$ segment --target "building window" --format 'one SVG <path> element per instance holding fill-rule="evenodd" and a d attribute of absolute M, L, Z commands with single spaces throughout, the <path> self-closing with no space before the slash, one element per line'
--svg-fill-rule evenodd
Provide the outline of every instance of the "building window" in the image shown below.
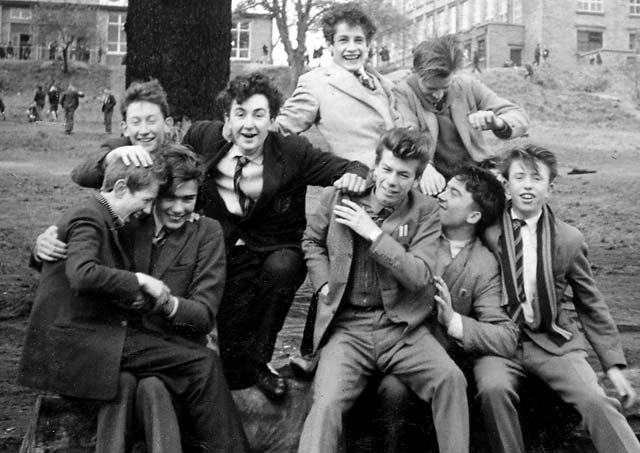
<path fill-rule="evenodd" d="M 640 0 L 629 0 L 629 11 L 630 15 L 640 15 Z"/>
<path fill-rule="evenodd" d="M 629 50 L 636 51 L 640 51 L 640 34 L 637 32 L 631 32 L 629 35 Z"/>
<path fill-rule="evenodd" d="M 522 0 L 513 0 L 513 6 L 512 4 L 513 11 L 512 16 L 513 14 L 513 20 L 512 18 L 513 23 L 518 24 L 522 23 Z"/>
<path fill-rule="evenodd" d="M 447 32 L 447 22 L 444 8 L 436 13 L 436 35 L 438 36 L 442 36 L 446 34 Z"/>
<path fill-rule="evenodd" d="M 249 60 L 250 38 L 250 24 L 247 20 L 242 22 L 234 22 L 232 26 L 231 33 L 232 40 L 231 47 L 231 59 L 242 59 Z"/>
<path fill-rule="evenodd" d="M 433 15 L 429 15 L 426 17 L 425 30 L 425 34 L 427 38 L 431 38 L 435 35 L 434 34 Z"/>
<path fill-rule="evenodd" d="M 490 21 L 494 20 L 496 15 L 496 0 L 486 0 L 485 20 Z"/>
<path fill-rule="evenodd" d="M 127 49 L 126 37 L 124 27 L 126 19 L 126 13 L 110 13 L 108 17 L 107 46 L 107 51 L 110 53 L 122 54 L 126 53 Z"/>
<path fill-rule="evenodd" d="M 594 0 L 582 1 L 578 0 L 577 3 L 577 10 L 581 12 L 586 12 L 599 13 L 603 12 L 603 0 Z"/>
<path fill-rule="evenodd" d="M 10 19 L 27 20 L 31 20 L 32 18 L 32 13 L 31 9 L 27 8 L 12 8 L 10 9 L 10 13 L 9 15 Z"/>
<path fill-rule="evenodd" d="M 452 5 L 449 9 L 449 32 L 451 33 L 455 33 L 458 31 L 457 28 L 457 7 Z"/>
<path fill-rule="evenodd" d="M 599 31 L 585 31 L 579 30 L 577 33 L 577 48 L 578 52 L 587 52 L 595 50 L 601 49 L 603 45 L 603 33 Z"/>
<path fill-rule="evenodd" d="M 477 50 L 478 58 L 481 59 L 485 59 L 486 57 L 486 44 L 484 39 L 479 39 L 477 42 Z"/>
<path fill-rule="evenodd" d="M 475 0 L 474 11 L 474 24 L 479 24 L 483 22 L 483 20 L 484 4 L 485 0 Z"/>
<path fill-rule="evenodd" d="M 470 8 L 471 1 L 465 1 L 460 4 L 461 20 L 461 30 L 465 30 L 469 29 L 471 25 Z"/>
<path fill-rule="evenodd" d="M 508 22 L 508 0 L 499 0 L 498 5 L 498 11 L 497 20 L 500 22 Z"/>

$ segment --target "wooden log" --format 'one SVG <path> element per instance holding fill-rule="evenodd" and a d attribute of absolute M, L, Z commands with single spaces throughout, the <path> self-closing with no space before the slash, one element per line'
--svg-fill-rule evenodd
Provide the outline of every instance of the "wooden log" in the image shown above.
<path fill-rule="evenodd" d="M 288 370 L 284 370 L 290 389 L 290 395 L 279 403 L 270 402 L 257 388 L 234 391 L 233 396 L 240 413 L 253 451 L 258 452 L 276 452 L 280 453 L 295 452 L 304 420 L 310 406 L 310 382 L 294 378 Z M 20 453 L 62 452 L 87 453 L 94 452 L 97 404 L 47 395 L 40 395 L 36 401 L 31 422 L 20 449 Z M 532 400 L 540 399 L 536 394 L 523 397 L 522 417 L 528 424 L 534 416 L 538 425 L 544 427 L 537 439 L 526 438 L 529 451 L 545 451 L 549 453 L 588 452 L 596 451 L 584 432 L 574 430 L 566 434 L 579 421 L 575 414 L 566 416 L 562 407 L 548 408 L 555 402 L 547 401 L 543 414 L 535 413 L 538 408 L 532 407 Z M 350 442 L 350 451 L 359 453 L 379 451 L 375 429 L 377 424 L 373 423 L 368 431 L 357 429 L 356 438 Z M 640 403 L 636 403 L 632 408 L 623 412 L 636 433 L 640 433 Z M 414 444 L 418 451 L 425 451 L 424 446 L 431 434 L 428 428 L 421 426 Z M 625 369 L 625 375 L 640 394 L 640 368 Z M 616 396 L 610 384 L 601 374 L 602 384 L 609 395 Z M 485 452 L 483 445 L 476 445 L 475 452 Z M 476 416 L 472 420 L 472 427 L 477 428 Z M 367 417 L 375 421 L 373 413 L 367 412 Z M 559 426 L 558 419 L 562 420 L 568 426 Z M 364 411 L 369 411 L 366 403 Z"/>

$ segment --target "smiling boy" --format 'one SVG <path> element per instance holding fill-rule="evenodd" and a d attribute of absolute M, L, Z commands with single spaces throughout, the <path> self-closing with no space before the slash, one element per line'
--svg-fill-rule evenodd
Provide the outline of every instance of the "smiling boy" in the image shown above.
<path fill-rule="evenodd" d="M 323 33 L 333 57 L 332 65 L 314 69 L 300 77 L 296 89 L 283 106 L 275 121 L 278 130 L 285 134 L 298 134 L 315 125 L 328 144 L 330 151 L 341 157 L 362 162 L 371 166 L 374 160 L 376 147 L 382 134 L 400 123 L 400 117 L 395 107 L 395 99 L 392 93 L 392 84 L 367 64 L 369 49 L 377 27 L 356 2 L 332 5 L 323 15 L 321 21 Z"/>
<path fill-rule="evenodd" d="M 502 172 L 507 181 L 507 190 L 511 198 L 499 226 L 488 230 L 486 238 L 489 245 L 502 259 L 502 269 L 507 311 L 520 328 L 521 333 L 516 354 L 510 359 L 493 356 L 482 357 L 476 363 L 474 371 L 478 390 L 477 396 L 492 452 L 525 452 L 518 416 L 520 383 L 528 374 L 537 377 L 580 413 L 583 424 L 599 452 L 639 452 L 640 444 L 620 410 L 620 405 L 616 399 L 608 397 L 598 383 L 596 374 L 588 363 L 585 337 L 589 341 L 609 379 L 627 407 L 633 404 L 636 393 L 621 370 L 626 364 L 618 330 L 606 304 L 593 279 L 584 238 L 576 228 L 558 219 L 547 204 L 558 172 L 556 157 L 550 150 L 534 145 L 525 145 L 511 150 L 503 161 Z M 576 320 L 560 302 L 568 287 L 572 289 Z"/>

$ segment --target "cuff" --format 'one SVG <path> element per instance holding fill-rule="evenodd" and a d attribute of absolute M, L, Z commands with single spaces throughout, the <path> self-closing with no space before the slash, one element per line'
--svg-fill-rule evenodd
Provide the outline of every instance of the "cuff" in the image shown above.
<path fill-rule="evenodd" d="M 167 316 L 168 319 L 172 319 L 176 314 L 177 313 L 180 302 L 179 298 L 175 296 L 172 296 L 170 300 L 173 302 L 173 307 L 169 314 Z"/>
<path fill-rule="evenodd" d="M 511 126 L 507 123 L 507 121 L 503 119 L 504 123 L 504 125 L 501 129 L 495 130 L 493 132 L 497 137 L 502 139 L 506 139 L 510 138 L 512 134 L 512 130 Z"/>
<path fill-rule="evenodd" d="M 447 334 L 451 337 L 459 341 L 463 341 L 463 327 L 462 318 L 460 314 L 454 313 L 450 323 L 447 329 Z"/>

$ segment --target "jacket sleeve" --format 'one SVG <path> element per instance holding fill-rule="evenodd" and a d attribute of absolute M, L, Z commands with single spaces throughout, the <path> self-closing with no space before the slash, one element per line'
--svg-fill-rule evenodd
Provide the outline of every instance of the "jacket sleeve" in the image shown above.
<path fill-rule="evenodd" d="M 226 256 L 222 229 L 218 222 L 207 218 L 202 218 L 197 222 L 202 222 L 197 250 L 196 267 L 190 283 L 188 293 L 183 297 L 179 296 L 179 306 L 176 314 L 172 319 L 172 325 L 178 330 L 184 330 L 187 334 L 205 335 L 213 329 L 223 293 L 226 276 Z"/>
<path fill-rule="evenodd" d="M 415 232 L 407 249 L 401 244 L 388 234 L 383 232 L 370 246 L 371 257 L 379 264 L 386 268 L 401 285 L 413 292 L 423 291 L 431 284 L 432 272 L 429 263 L 435 263 L 436 241 L 440 234 L 441 230 L 436 203 L 431 203 L 422 210 Z"/>
<path fill-rule="evenodd" d="M 369 169 L 365 164 L 358 161 L 352 161 L 339 157 L 332 153 L 321 150 L 311 145 L 305 137 L 290 137 L 289 140 L 301 141 L 299 148 L 303 149 L 301 166 L 302 174 L 300 180 L 306 185 L 325 186 L 329 186 L 346 173 L 352 173 L 357 175 L 364 179 L 368 177 Z"/>
<path fill-rule="evenodd" d="M 299 80 L 296 88 L 290 98 L 286 100 L 275 120 L 275 130 L 285 135 L 298 134 L 307 130 L 319 119 L 320 102 L 312 92 L 312 85 L 306 76 L 302 76 Z"/>
<path fill-rule="evenodd" d="M 98 189 L 102 186 L 104 176 L 104 159 L 109 152 L 121 146 L 126 146 L 131 144 L 130 139 L 117 138 L 108 140 L 101 145 L 98 151 L 90 155 L 82 162 L 72 169 L 71 174 L 71 180 L 82 187 Z"/>
<path fill-rule="evenodd" d="M 626 363 L 619 333 L 615 323 L 601 293 L 598 289 L 594 280 L 588 258 L 587 246 L 580 233 L 580 244 L 567 272 L 567 279 L 573 291 L 574 306 L 581 322 L 586 336 L 598 356 L 605 371 L 614 366 L 626 367 Z"/>
<path fill-rule="evenodd" d="M 333 201 L 336 191 L 332 188 L 325 188 L 322 193 L 318 207 L 313 213 L 309 215 L 306 229 L 303 235 L 302 243 L 302 247 L 309 275 L 314 292 L 318 291 L 323 285 L 329 281 L 330 273 L 329 259 L 327 245 L 327 236 L 333 205 Z"/>
<path fill-rule="evenodd" d="M 485 110 L 493 112 L 508 124 L 510 131 L 503 133 L 496 131 L 495 135 L 499 138 L 506 139 L 522 136 L 528 131 L 529 125 L 529 118 L 525 111 L 520 107 L 510 101 L 499 96 L 477 79 L 473 78 L 465 78 L 465 80 L 470 80 L 471 87 L 476 106 L 480 110 Z"/>
<path fill-rule="evenodd" d="M 416 97 L 413 91 L 405 81 L 404 81 L 394 86 L 393 91 L 396 101 L 396 106 L 402 120 L 403 127 L 408 127 L 417 130 L 421 130 L 420 122 L 417 114 L 418 102 Z"/>
<path fill-rule="evenodd" d="M 120 301 L 123 306 L 134 301 L 140 290 L 137 278 L 133 272 L 107 266 L 102 262 L 100 254 L 103 239 L 102 232 L 104 227 L 89 215 L 79 212 L 69 223 L 67 238 L 68 249 L 65 267 L 66 275 L 70 283 L 71 288 L 81 293 L 86 292 L 97 292 L 108 295 Z"/>
<path fill-rule="evenodd" d="M 501 304 L 502 298 L 502 287 L 500 270 L 497 261 L 488 253 L 481 263 L 482 268 L 476 277 L 476 282 L 472 297 L 472 316 L 462 316 L 463 332 L 462 346 L 467 351 L 487 355 L 496 355 L 504 357 L 511 357 L 516 351 L 518 340 L 518 328 L 510 319 Z"/>

